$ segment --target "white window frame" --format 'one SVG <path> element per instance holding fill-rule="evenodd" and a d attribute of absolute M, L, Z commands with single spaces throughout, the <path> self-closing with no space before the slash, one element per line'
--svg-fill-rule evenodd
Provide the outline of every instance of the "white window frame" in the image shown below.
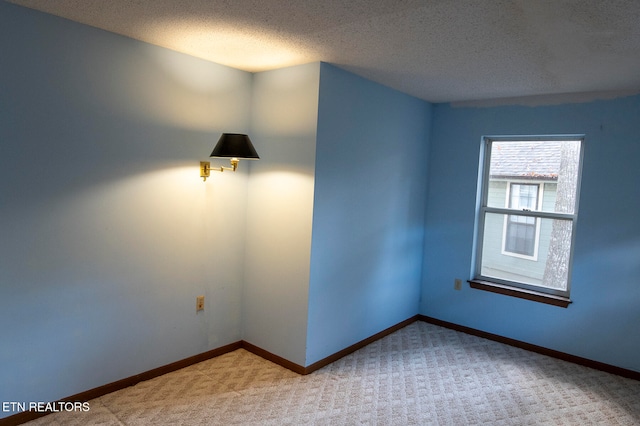
<path fill-rule="evenodd" d="M 571 280 L 579 202 L 583 160 L 585 135 L 571 134 L 573 135 L 537 135 L 515 136 L 482 136 L 481 160 L 478 183 L 478 202 L 476 213 L 473 271 L 474 278 L 469 282 L 482 283 L 492 283 L 505 288 L 511 288 L 516 291 L 532 292 L 565 298 L 570 303 L 569 296 L 571 288 Z M 563 213 L 511 209 L 507 207 L 488 207 L 489 177 L 492 142 L 502 142 L 516 141 L 580 141 L 580 149 L 576 190 L 576 200 L 573 214 Z M 555 289 L 481 275 L 482 265 L 482 250 L 484 238 L 485 216 L 490 213 L 509 215 L 512 214 L 535 217 L 541 219 L 549 219 L 568 220 L 572 222 L 572 234 L 567 277 L 566 290 Z M 512 293 L 500 290 L 499 293 L 508 294 Z M 536 300 L 527 296 L 517 296 L 533 300 Z"/>
<path fill-rule="evenodd" d="M 538 259 L 539 242 L 540 236 L 541 222 L 539 218 L 536 218 L 535 225 L 534 248 L 532 256 L 522 254 L 509 251 L 506 249 L 507 239 L 507 232 L 509 216 L 505 215 L 504 220 L 502 238 L 502 247 L 501 254 L 505 255 L 533 261 L 537 261 Z M 540 210 L 542 205 L 543 200 L 544 186 L 544 181 L 505 180 L 507 187 L 506 189 L 505 208 L 509 208 L 509 205 L 511 197 L 511 184 L 526 185 L 534 185 L 538 186 L 537 206 L 540 207 L 536 210 Z"/>

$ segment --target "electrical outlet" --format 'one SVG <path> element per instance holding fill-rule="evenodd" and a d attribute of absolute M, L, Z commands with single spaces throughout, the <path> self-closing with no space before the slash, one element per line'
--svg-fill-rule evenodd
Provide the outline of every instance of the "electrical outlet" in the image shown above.
<path fill-rule="evenodd" d="M 454 289 L 460 291 L 462 287 L 462 280 L 456 278 L 454 281 Z"/>
<path fill-rule="evenodd" d="M 204 310 L 204 297 L 203 295 L 201 296 L 197 296 L 196 301 L 196 312 Z"/>

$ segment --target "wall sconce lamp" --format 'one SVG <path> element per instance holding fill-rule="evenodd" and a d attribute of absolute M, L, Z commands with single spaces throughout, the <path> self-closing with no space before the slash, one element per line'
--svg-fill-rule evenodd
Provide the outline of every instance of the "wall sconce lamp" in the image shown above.
<path fill-rule="evenodd" d="M 230 158 L 231 167 L 211 167 L 210 162 L 200 162 L 200 176 L 205 181 L 210 175 L 210 170 L 223 172 L 225 170 L 236 171 L 240 159 L 260 159 L 248 136 L 244 134 L 223 133 L 217 143 L 210 156 L 216 158 Z"/>

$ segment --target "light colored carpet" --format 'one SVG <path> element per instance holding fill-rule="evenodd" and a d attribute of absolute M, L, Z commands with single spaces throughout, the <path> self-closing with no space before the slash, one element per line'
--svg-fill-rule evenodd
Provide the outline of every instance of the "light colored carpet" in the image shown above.
<path fill-rule="evenodd" d="M 301 376 L 241 349 L 90 401 L 90 411 L 83 413 L 57 413 L 32 421 L 30 425 L 391 425 L 640 425 L 640 382 L 613 375 L 422 322 L 416 322 L 310 375 Z"/>

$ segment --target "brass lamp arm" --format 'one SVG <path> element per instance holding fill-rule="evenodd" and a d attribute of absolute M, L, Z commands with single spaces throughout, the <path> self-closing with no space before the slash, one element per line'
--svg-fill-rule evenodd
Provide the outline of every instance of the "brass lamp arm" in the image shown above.
<path fill-rule="evenodd" d="M 239 160 L 238 158 L 230 158 L 231 167 L 211 167 L 210 162 L 206 162 L 202 161 L 200 163 L 200 177 L 202 177 L 204 182 L 209 177 L 211 171 L 216 171 L 223 172 L 226 170 L 235 172 L 238 166 Z"/>

